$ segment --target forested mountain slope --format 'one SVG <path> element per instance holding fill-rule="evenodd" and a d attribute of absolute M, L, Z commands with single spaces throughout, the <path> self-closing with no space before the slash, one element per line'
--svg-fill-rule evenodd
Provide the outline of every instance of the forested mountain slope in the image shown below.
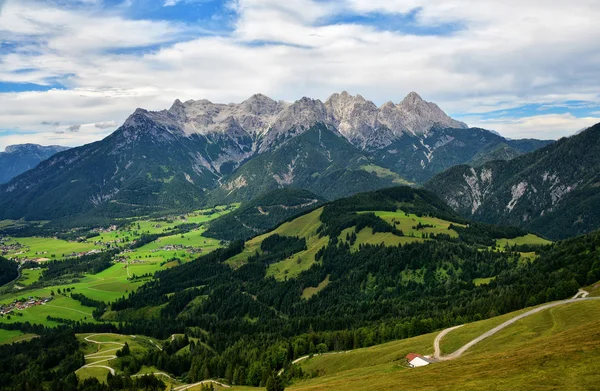
<path fill-rule="evenodd" d="M 481 221 L 520 226 L 535 231 L 552 238 L 563 238 L 588 232 L 600 228 L 600 138 L 600 123 L 577 135 L 559 140 L 557 143 L 508 161 L 493 161 L 478 167 L 472 167 L 464 165 L 454 167 L 437 176 L 424 186 L 437 194 L 461 215 Z"/>

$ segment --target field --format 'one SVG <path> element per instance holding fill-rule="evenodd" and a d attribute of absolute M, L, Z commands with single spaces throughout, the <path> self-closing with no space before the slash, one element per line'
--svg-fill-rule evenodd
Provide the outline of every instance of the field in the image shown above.
<path fill-rule="evenodd" d="M 20 331 L 16 330 L 8 330 L 0 329 L 0 345 L 4 344 L 8 344 L 21 341 L 26 341 L 37 336 L 34 334 L 26 334 Z"/>
<path fill-rule="evenodd" d="M 17 280 L 17 284 L 24 287 L 32 284 L 36 282 L 40 277 L 43 271 L 40 267 L 36 269 L 22 269 L 21 272 L 21 277 Z"/>
<path fill-rule="evenodd" d="M 386 168 L 372 164 L 366 165 L 360 167 L 367 172 L 374 173 L 377 177 L 387 179 L 391 179 L 393 183 L 401 185 L 413 185 L 413 183 L 403 178 L 397 174 Z"/>
<path fill-rule="evenodd" d="M 282 280 L 295 277 L 303 271 L 308 269 L 313 265 L 315 254 L 324 246 L 328 243 L 329 237 L 318 238 L 317 229 L 321 226 L 320 218 L 323 208 L 319 208 L 292 221 L 283 224 L 273 231 L 256 237 L 246 242 L 244 251 L 226 261 L 230 266 L 236 268 L 244 264 L 250 256 L 261 251 L 260 246 L 263 240 L 269 236 L 276 234 L 283 236 L 296 236 L 306 239 L 307 246 L 307 250 L 295 254 L 289 258 L 277 263 L 271 264 L 267 270 L 267 276 L 274 276 L 277 280 Z"/>
<path fill-rule="evenodd" d="M 308 300 L 309 299 L 313 296 L 315 295 L 325 288 L 329 284 L 330 280 L 330 275 L 327 275 L 327 276 L 323 281 L 319 283 L 317 287 L 308 287 L 304 289 L 302 293 L 302 297 Z"/>
<path fill-rule="evenodd" d="M 452 237 L 458 237 L 458 233 L 456 231 L 449 229 L 451 223 L 461 227 L 462 225 L 437 218 L 424 216 L 420 217 L 414 214 L 409 214 L 399 210 L 394 212 L 384 211 L 378 211 L 372 212 L 376 215 L 403 232 L 405 236 L 412 236 L 420 238 L 425 234 L 446 234 Z M 419 229 L 415 228 L 419 224 L 425 226 L 425 228 Z"/>
<path fill-rule="evenodd" d="M 87 241 L 83 243 L 52 238 L 26 237 L 24 238 L 10 238 L 3 244 L 8 245 L 19 244 L 26 247 L 18 250 L 10 251 L 3 256 L 8 258 L 25 259 L 59 259 L 64 258 L 70 254 L 75 253 L 87 252 L 96 249 L 101 249 L 104 247 Z"/>
<path fill-rule="evenodd" d="M 521 320 L 480 343 L 456 360 L 438 363 L 421 368 L 407 369 L 402 364 L 402 357 L 409 352 L 427 354 L 433 351 L 432 342 L 436 333 L 338 355 L 330 355 L 312 358 L 301 364 L 305 370 L 318 372 L 319 377 L 298 382 L 287 389 L 294 390 L 393 390 L 413 388 L 417 383 L 420 390 L 480 390 L 484 389 L 503 390 L 526 389 L 596 389 L 600 381 L 596 357 L 600 357 L 600 329 L 596 326 L 600 320 L 600 301 L 581 301 L 549 309 Z M 464 326 L 449 333 L 442 341 L 442 350 L 448 351 L 520 312 Z"/>
<path fill-rule="evenodd" d="M 160 237 L 155 241 L 136 249 L 132 252 L 122 254 L 126 259 L 135 260 L 140 260 L 144 262 L 162 262 L 174 258 L 178 258 L 185 262 L 196 258 L 217 248 L 221 247 L 219 240 L 202 236 L 206 229 L 202 228 L 180 235 L 176 235 Z M 193 250 L 185 247 L 195 247 Z"/>
<path fill-rule="evenodd" d="M 29 287 L 39 279 L 44 269 L 23 269 L 21 278 L 16 282 L 17 290 L 0 295 L 0 304 L 7 304 L 23 297 L 50 297 L 54 291 L 54 300 L 44 305 L 36 306 L 14 312 L 20 314 L 0 318 L 0 322 L 28 322 L 50 326 L 55 326 L 59 323 L 46 319 L 48 315 L 59 318 L 77 321 L 93 321 L 92 314 L 93 308 L 85 307 L 65 293 L 66 288 L 95 300 L 111 302 L 133 291 L 146 282 L 148 278 L 130 280 L 131 277 L 152 274 L 161 269 L 177 265 L 177 262 L 166 262 L 174 257 L 179 258 L 183 263 L 192 260 L 221 246 L 219 241 L 211 238 L 203 237 L 206 228 L 202 227 L 183 234 L 164 236 L 137 249 L 124 251 L 116 257 L 121 260 L 107 269 L 94 275 L 88 274 L 70 283 L 63 283 L 46 287 Z M 30 258 L 34 255 L 58 259 L 62 257 L 63 253 L 84 251 L 95 248 L 104 248 L 107 244 L 116 245 L 123 247 L 143 234 L 152 234 L 169 232 L 165 230 L 184 224 L 196 223 L 201 224 L 227 213 L 237 205 L 226 207 L 218 207 L 213 210 L 197 211 L 185 215 L 153 220 L 131 220 L 121 228 L 111 228 L 90 239 L 86 243 L 70 242 L 49 238 L 19 238 L 18 242 L 29 247 L 27 253 L 12 256 Z"/>
<path fill-rule="evenodd" d="M 499 239 L 496 241 L 496 245 L 501 248 L 510 246 L 519 245 L 547 245 L 552 243 L 551 241 L 541 238 L 533 234 L 527 234 L 527 235 L 519 237 L 512 239 Z"/>

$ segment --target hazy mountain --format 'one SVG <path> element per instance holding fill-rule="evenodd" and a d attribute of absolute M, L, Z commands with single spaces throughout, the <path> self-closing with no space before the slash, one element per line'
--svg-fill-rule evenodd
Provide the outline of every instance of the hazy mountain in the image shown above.
<path fill-rule="evenodd" d="M 22 144 L 20 145 L 13 145 L 6 147 L 5 152 L 0 152 L 0 183 L 5 183 L 22 173 L 35 167 L 42 161 L 61 151 L 68 149 L 67 147 L 57 146 L 58 145 L 44 146 L 33 144 Z"/>
<path fill-rule="evenodd" d="M 577 135 L 562 139 L 555 143 L 544 148 L 508 161 L 492 161 L 477 167 L 462 165 L 451 168 L 429 181 L 425 187 L 436 193 L 459 213 L 482 221 L 518 225 L 540 232 L 552 238 L 561 238 L 591 231 L 600 227 L 600 123 Z"/>

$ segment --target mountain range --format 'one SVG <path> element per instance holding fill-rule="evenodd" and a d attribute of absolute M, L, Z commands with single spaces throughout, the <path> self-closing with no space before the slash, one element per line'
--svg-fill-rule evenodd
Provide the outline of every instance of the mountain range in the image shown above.
<path fill-rule="evenodd" d="M 37 166 L 42 161 L 57 153 L 68 149 L 69 148 L 56 145 L 47 146 L 43 146 L 35 144 L 23 144 L 7 146 L 4 152 L 0 152 L 0 184 L 5 183 L 17 176 Z"/>
<path fill-rule="evenodd" d="M 473 128 L 451 118 L 433 103 L 427 102 L 414 92 L 397 104 L 389 102 L 379 107 L 359 95 L 332 94 L 325 102 L 305 97 L 293 103 L 278 102 L 258 93 L 240 104 L 215 104 L 205 100 L 175 101 L 170 109 L 154 112 L 138 109 L 111 135 L 100 141 L 62 152 L 0 187 L 0 218 L 52 219 L 84 213 L 118 215 L 193 208 L 200 205 L 249 200 L 264 192 L 288 186 L 306 189 L 325 199 L 334 199 L 356 193 L 401 184 L 420 184 L 453 165 L 496 158 L 499 153 L 513 157 L 547 145 L 551 141 L 529 140 L 508 140 L 490 131 Z"/>
<path fill-rule="evenodd" d="M 510 160 L 491 161 L 478 166 L 458 165 L 436 176 L 424 186 L 435 193 L 463 216 L 486 222 L 519 226 L 541 233 L 550 238 L 559 239 L 589 232 L 600 227 L 600 123 L 588 129 L 538 150 Z"/>

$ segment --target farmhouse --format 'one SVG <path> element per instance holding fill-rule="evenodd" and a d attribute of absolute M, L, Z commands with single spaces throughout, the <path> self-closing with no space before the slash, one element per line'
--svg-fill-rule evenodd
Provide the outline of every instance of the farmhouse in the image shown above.
<path fill-rule="evenodd" d="M 408 361 L 410 367 L 412 368 L 425 366 L 431 364 L 433 361 L 425 357 L 415 353 L 411 353 L 406 356 L 406 358 Z"/>

